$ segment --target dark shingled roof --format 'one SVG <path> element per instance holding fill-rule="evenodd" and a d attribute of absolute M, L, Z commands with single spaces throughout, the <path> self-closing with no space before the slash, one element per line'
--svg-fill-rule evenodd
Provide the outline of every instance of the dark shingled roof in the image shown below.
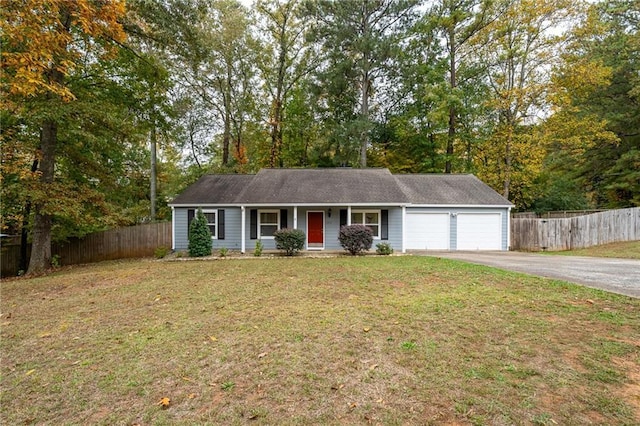
<path fill-rule="evenodd" d="M 218 174 L 214 175 L 205 175 L 193 184 L 188 187 L 172 201 L 172 204 L 235 204 L 239 194 L 252 182 L 255 175 L 225 174 L 227 175 Z"/>
<path fill-rule="evenodd" d="M 334 169 L 264 169 L 259 172 L 252 183 L 238 199 L 239 203 L 268 203 L 272 202 L 293 203 L 403 203 L 406 198 L 392 174 L 386 169 L 359 169 L 338 168 Z"/>
<path fill-rule="evenodd" d="M 411 204 L 476 205 L 501 205 L 508 206 L 513 205 L 507 200 L 475 176 L 467 174 L 408 174 L 394 176 Z"/>
<path fill-rule="evenodd" d="M 255 175 L 205 175 L 172 201 L 172 205 L 241 204 L 409 204 L 436 205 L 488 205 L 511 206 L 511 203 L 473 175 L 454 175 L 422 174 L 392 175 L 388 169 L 359 169 L 338 168 L 334 169 L 263 169 Z"/>

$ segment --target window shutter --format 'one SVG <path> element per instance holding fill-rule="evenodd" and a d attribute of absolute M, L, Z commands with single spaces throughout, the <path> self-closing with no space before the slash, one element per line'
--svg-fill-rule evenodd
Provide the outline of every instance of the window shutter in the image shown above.
<path fill-rule="evenodd" d="M 257 209 L 251 209 L 250 212 L 250 239 L 257 239 L 258 233 L 257 227 L 258 223 L 258 213 Z"/>
<path fill-rule="evenodd" d="M 340 212 L 340 227 L 348 225 L 347 224 L 347 218 L 348 210 L 346 209 L 341 209 Z"/>
<path fill-rule="evenodd" d="M 217 219 L 218 223 L 217 238 L 223 240 L 225 239 L 225 210 L 221 209 L 218 210 L 218 215 Z"/>
<path fill-rule="evenodd" d="M 381 239 L 384 240 L 388 240 L 388 210 L 381 210 Z"/>
<path fill-rule="evenodd" d="M 191 224 L 195 216 L 195 209 L 188 209 L 187 212 L 187 221 L 188 219 L 187 228 L 187 232 L 189 235 Z"/>
<path fill-rule="evenodd" d="M 288 210 L 286 209 L 281 209 L 280 212 L 280 228 L 283 229 L 287 228 L 288 218 L 287 219 Z"/>

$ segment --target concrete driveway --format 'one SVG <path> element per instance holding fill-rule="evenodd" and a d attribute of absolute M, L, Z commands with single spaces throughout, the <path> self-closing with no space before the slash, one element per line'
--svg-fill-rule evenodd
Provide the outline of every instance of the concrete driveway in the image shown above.
<path fill-rule="evenodd" d="M 516 271 L 538 276 L 563 280 L 633 297 L 640 298 L 640 260 L 567 256 L 514 252 L 471 252 L 421 252 L 425 255 L 460 260 L 472 263 L 486 265 L 508 270 Z"/>

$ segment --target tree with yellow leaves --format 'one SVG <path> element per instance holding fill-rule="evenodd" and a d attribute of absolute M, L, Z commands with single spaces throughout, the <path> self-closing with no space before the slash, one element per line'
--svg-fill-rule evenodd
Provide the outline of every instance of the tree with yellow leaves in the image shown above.
<path fill-rule="evenodd" d="M 519 193 L 526 192 L 541 169 L 545 151 L 542 140 L 534 128 L 540 121 L 547 105 L 545 96 L 550 83 L 549 75 L 552 68 L 557 63 L 562 46 L 566 39 L 565 33 L 560 31 L 569 26 L 578 11 L 578 3 L 571 0 L 511 0 L 503 2 L 502 15 L 487 26 L 473 40 L 478 55 L 477 62 L 485 64 L 486 79 L 493 95 L 485 102 L 493 112 L 492 118 L 494 130 L 479 152 L 480 157 L 475 161 L 479 176 L 519 206 L 523 204 L 518 195 L 512 193 L 515 186 Z"/>
<path fill-rule="evenodd" d="M 0 9 L 2 16 L 2 90 L 5 95 L 2 100 L 2 108 L 8 116 L 13 116 L 18 122 L 28 116 L 38 121 L 38 135 L 27 133 L 21 141 L 11 140 L 14 154 L 24 157 L 31 147 L 35 148 L 31 162 L 27 164 L 31 171 L 29 196 L 34 208 L 32 253 L 27 273 L 37 273 L 49 268 L 51 259 L 52 216 L 64 207 L 64 198 L 77 196 L 56 182 L 57 159 L 61 149 L 58 143 L 58 131 L 61 119 L 60 110 L 67 110 L 76 100 L 76 94 L 68 83 L 71 77 L 83 78 L 100 62 L 113 56 L 119 43 L 124 42 L 125 34 L 119 21 L 125 14 L 124 0 L 3 0 Z"/>

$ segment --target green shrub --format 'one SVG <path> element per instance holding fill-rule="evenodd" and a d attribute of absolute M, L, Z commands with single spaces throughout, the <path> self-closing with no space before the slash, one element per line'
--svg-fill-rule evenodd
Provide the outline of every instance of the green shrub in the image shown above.
<path fill-rule="evenodd" d="M 61 265 L 61 256 L 56 254 L 51 257 L 51 266 L 54 268 L 59 268 Z"/>
<path fill-rule="evenodd" d="M 223 258 L 227 256 L 228 252 L 228 249 L 225 247 L 221 247 L 219 250 L 219 256 Z"/>
<path fill-rule="evenodd" d="M 164 246 L 159 246 L 161 247 L 157 247 L 154 251 L 154 255 L 157 259 L 161 259 L 165 257 L 169 254 L 170 250 L 168 247 Z"/>
<path fill-rule="evenodd" d="M 305 234 L 303 230 L 285 228 L 279 230 L 274 233 L 275 244 L 277 249 L 285 251 L 287 256 L 293 256 L 304 248 L 305 240 Z"/>
<path fill-rule="evenodd" d="M 257 240 L 255 245 L 254 252 L 254 256 L 259 257 L 261 256 L 264 246 L 261 240 Z"/>
<path fill-rule="evenodd" d="M 340 230 L 338 238 L 342 247 L 352 255 L 356 255 L 368 250 L 372 247 L 373 239 L 372 230 L 364 225 L 356 224 L 354 225 L 343 226 Z"/>
<path fill-rule="evenodd" d="M 189 241 L 188 246 L 189 256 L 194 257 L 210 256 L 212 252 L 212 240 L 206 217 L 204 215 L 201 208 L 199 208 L 189 228 Z"/>
<path fill-rule="evenodd" d="M 385 242 L 381 243 L 376 244 L 376 253 L 380 255 L 391 255 L 394 251 L 390 244 Z"/>

